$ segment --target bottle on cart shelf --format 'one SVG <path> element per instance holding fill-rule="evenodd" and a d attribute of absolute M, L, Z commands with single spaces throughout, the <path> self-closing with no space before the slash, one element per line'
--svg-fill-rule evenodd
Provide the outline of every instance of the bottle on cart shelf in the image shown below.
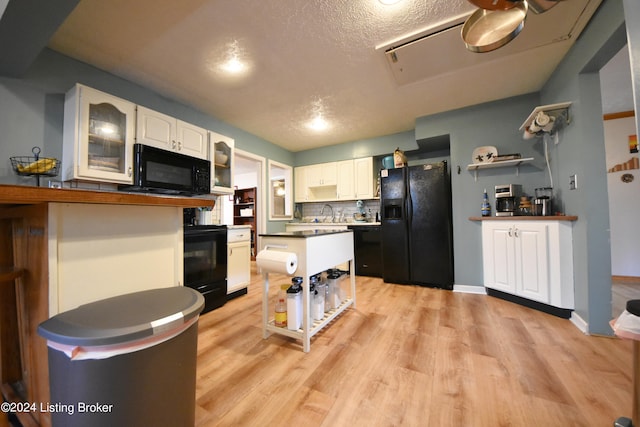
<path fill-rule="evenodd" d="M 335 309 L 339 307 L 341 303 L 340 281 L 339 280 L 342 275 L 338 269 L 329 269 L 328 272 L 328 285 L 329 307 L 331 309 Z"/>
<path fill-rule="evenodd" d="M 287 327 L 287 294 L 286 292 L 289 287 L 288 283 L 280 286 L 281 288 L 278 293 L 277 301 L 275 305 L 275 316 L 274 325 L 277 327 Z"/>
<path fill-rule="evenodd" d="M 326 276 L 322 275 L 320 282 L 316 285 L 317 296 L 318 300 L 317 303 L 324 313 L 329 311 L 328 301 L 327 290 L 327 285 Z M 315 298 L 315 293 L 314 296 Z"/>
<path fill-rule="evenodd" d="M 287 290 L 287 328 L 290 330 L 299 330 L 302 326 L 303 312 L 302 301 L 302 277 L 295 276 L 297 277 L 292 278 L 292 285 Z"/>
<path fill-rule="evenodd" d="M 314 291 L 312 302 L 312 309 L 313 319 L 317 321 L 318 320 L 322 320 L 326 311 L 324 309 L 325 301 L 324 288 L 321 293 L 317 290 Z"/>
<path fill-rule="evenodd" d="M 317 275 L 310 276 L 310 290 L 314 291 L 316 287 L 320 280 L 320 274 L 315 274 Z"/>
<path fill-rule="evenodd" d="M 310 299 L 310 309 L 309 318 L 311 323 L 315 320 L 321 320 L 324 316 L 324 299 L 323 301 L 322 310 L 321 314 L 316 313 L 316 296 L 318 293 L 318 289 L 320 285 L 321 277 L 319 273 L 310 277 L 309 284 L 310 293 L 309 291 Z"/>

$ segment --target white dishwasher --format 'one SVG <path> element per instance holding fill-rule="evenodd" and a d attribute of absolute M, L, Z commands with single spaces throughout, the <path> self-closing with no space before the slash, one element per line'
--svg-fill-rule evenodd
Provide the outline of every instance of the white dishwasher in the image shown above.
<path fill-rule="evenodd" d="M 247 293 L 250 278 L 251 244 L 251 226 L 228 226 L 227 237 L 227 293 L 229 299 Z"/>

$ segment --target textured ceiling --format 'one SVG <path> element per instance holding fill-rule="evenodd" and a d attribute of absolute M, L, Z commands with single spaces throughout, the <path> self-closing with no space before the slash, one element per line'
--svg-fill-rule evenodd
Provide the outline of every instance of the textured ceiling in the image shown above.
<path fill-rule="evenodd" d="M 400 84 L 395 80 L 383 51 L 375 48 L 470 14 L 476 8 L 466 0 L 404 0 L 394 6 L 384 6 L 377 0 L 180 0 L 82 0 L 50 40 L 50 48 L 142 85 L 193 107 L 290 150 L 295 151 L 411 130 L 417 117 L 538 90 L 578 35 L 580 28 L 566 41 L 534 49 L 535 60 L 523 61 L 528 52 L 517 52 L 519 40 L 531 26 L 531 34 L 553 19 L 576 20 L 575 12 L 567 12 L 571 6 L 586 11 L 585 24 L 601 0 L 565 0 L 542 15 L 529 14 L 522 34 L 511 43 L 513 55 L 503 56 L 476 68 L 455 69 L 408 84 Z M 243 76 L 228 77 L 218 67 L 232 49 L 251 67 Z M 325 133 L 314 133 L 305 125 L 318 112 L 323 114 L 331 126 Z M 451 50 L 463 48 L 462 40 L 456 41 Z M 424 58 L 427 62 L 443 60 L 442 56 Z"/>

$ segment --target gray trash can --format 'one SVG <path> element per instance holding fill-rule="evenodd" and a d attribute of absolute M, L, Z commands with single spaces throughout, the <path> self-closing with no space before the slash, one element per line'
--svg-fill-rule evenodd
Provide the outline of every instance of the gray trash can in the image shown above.
<path fill-rule="evenodd" d="M 204 299 L 200 293 L 188 287 L 173 287 L 132 293 L 87 304 L 55 316 L 40 324 L 38 330 L 39 334 L 48 340 L 48 354 L 51 400 L 43 409 L 50 412 L 53 426 L 193 426 L 195 421 L 195 396 L 198 317 L 204 306 Z"/>

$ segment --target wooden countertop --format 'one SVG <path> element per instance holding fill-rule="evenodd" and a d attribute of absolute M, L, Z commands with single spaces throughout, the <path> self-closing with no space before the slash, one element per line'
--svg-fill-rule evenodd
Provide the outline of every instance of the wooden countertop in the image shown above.
<path fill-rule="evenodd" d="M 0 185 L 0 205 L 12 205 L 35 204 L 51 202 L 76 203 L 124 205 L 136 205 L 182 207 L 186 208 L 193 207 L 214 207 L 216 201 L 212 198 L 194 197 L 184 197 L 125 192 L 111 191 L 99 191 L 80 189 L 59 189 L 44 187 L 38 187 L 14 185 Z"/>
<path fill-rule="evenodd" d="M 15 279 L 22 276 L 24 270 L 20 268 L 8 267 L 0 267 L 0 283 L 9 282 L 13 283 Z"/>
<path fill-rule="evenodd" d="M 486 221 L 490 220 L 515 221 L 575 221 L 579 218 L 577 216 L 557 215 L 552 216 L 505 216 L 497 217 L 499 216 L 477 217 L 469 217 L 469 220 L 474 221 Z"/>

